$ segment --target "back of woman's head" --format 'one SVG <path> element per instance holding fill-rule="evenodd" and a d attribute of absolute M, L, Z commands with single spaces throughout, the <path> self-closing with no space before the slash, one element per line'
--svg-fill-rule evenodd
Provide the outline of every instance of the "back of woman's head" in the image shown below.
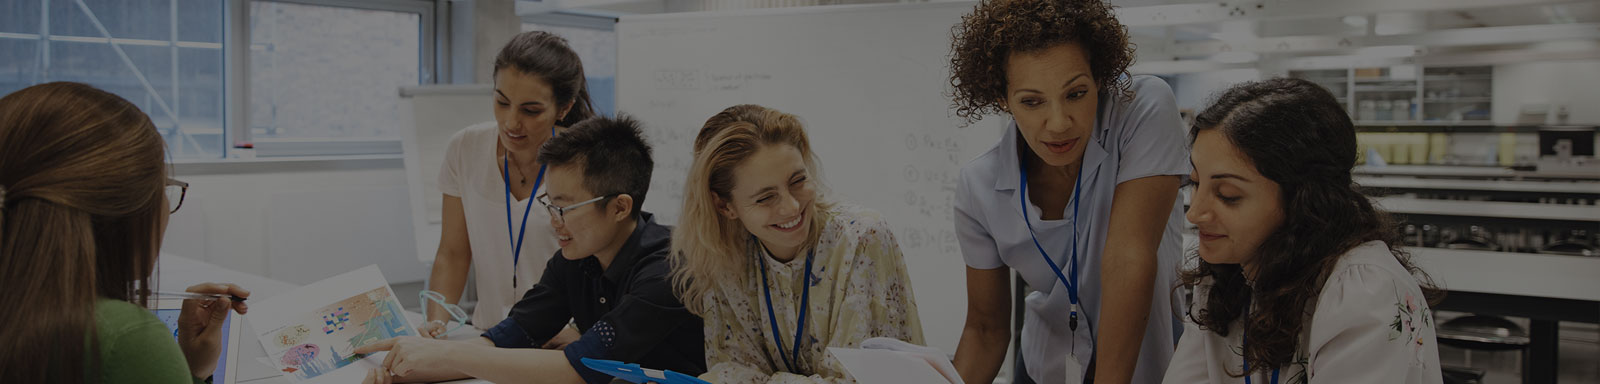
<path fill-rule="evenodd" d="M 1389 215 L 1375 208 L 1353 181 L 1351 173 L 1356 161 L 1356 135 L 1352 121 L 1332 94 L 1315 83 L 1299 79 L 1278 78 L 1237 85 L 1222 93 L 1212 105 L 1197 115 L 1189 137 L 1192 145 L 1201 132 L 1216 130 L 1265 177 L 1278 184 L 1283 221 L 1253 252 L 1257 273 L 1251 290 L 1238 264 L 1211 264 L 1200 258 L 1198 268 L 1184 272 L 1183 281 L 1191 286 L 1210 276 L 1214 281 L 1204 307 L 1191 310 L 1191 317 L 1207 329 L 1226 335 L 1229 323 L 1240 317 L 1253 299 L 1260 311 L 1251 311 L 1244 321 L 1250 343 L 1244 353 L 1252 368 L 1269 370 L 1282 365 L 1292 356 L 1305 321 L 1306 303 L 1313 302 L 1340 256 L 1363 243 L 1376 240 L 1385 241 L 1401 264 L 1425 281 L 1427 277 L 1410 263 Z"/>
<path fill-rule="evenodd" d="M 134 105 L 120 97 L 83 84 L 59 82 L 32 86 L 0 98 L 0 190 L 0 275 L 0 337 L 0 377 L 19 382 L 78 382 L 86 380 L 85 373 L 97 365 L 84 347 L 93 345 L 93 302 L 99 297 L 146 303 L 136 289 L 147 289 L 158 249 L 164 197 L 164 143 L 147 116 Z"/>
<path fill-rule="evenodd" d="M 571 109 L 557 125 L 567 128 L 596 114 L 587 88 L 586 79 L 580 58 L 570 47 L 565 39 L 546 31 L 527 31 L 514 36 L 495 57 L 493 71 L 497 77 L 501 70 L 512 69 L 541 78 L 547 82 L 557 103 L 563 106 L 571 105 Z"/>
<path fill-rule="evenodd" d="M 820 171 L 803 126 L 796 116 L 763 106 L 746 104 L 730 107 L 709 118 L 695 139 L 693 161 L 685 185 L 683 210 L 672 242 L 675 273 L 673 282 L 685 304 L 697 313 L 713 281 L 727 278 L 738 279 L 748 262 L 749 235 L 741 224 L 718 213 L 719 207 L 732 199 L 735 169 L 747 161 L 759 151 L 772 146 L 791 146 L 798 151 L 815 184 L 820 185 Z M 811 215 L 808 244 L 815 244 L 826 219 L 825 215 Z M 829 205 L 820 198 L 813 203 L 824 208 Z"/>

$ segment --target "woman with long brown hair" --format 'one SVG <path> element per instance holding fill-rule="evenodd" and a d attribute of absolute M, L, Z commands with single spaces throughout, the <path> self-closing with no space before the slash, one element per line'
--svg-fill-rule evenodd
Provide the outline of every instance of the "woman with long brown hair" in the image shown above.
<path fill-rule="evenodd" d="M 1234 86 L 1197 117 L 1191 133 L 1194 193 L 1187 217 L 1199 231 L 1198 266 L 1181 274 L 1184 284 L 1195 288 L 1186 328 L 1164 382 L 1171 383 L 1353 383 L 1442 383 L 1434 325 L 1428 301 L 1438 297 L 1426 274 L 1416 267 L 1402 248 L 1392 220 L 1356 188 L 1351 172 L 1356 160 L 1356 136 L 1351 120 L 1331 93 L 1312 82 L 1296 79 L 1274 79 Z"/>
<path fill-rule="evenodd" d="M 453 305 L 459 302 L 466 287 L 469 271 L 475 271 L 477 301 L 470 320 L 476 328 L 488 329 L 504 321 L 515 303 L 536 284 L 553 255 L 558 251 L 558 240 L 546 210 L 536 208 L 536 197 L 546 190 L 547 166 L 537 161 L 540 147 L 552 137 L 595 115 L 580 59 L 563 38 L 545 31 L 529 31 L 514 36 L 496 55 L 493 66 L 493 120 L 463 128 L 450 139 L 437 184 L 442 194 L 441 238 L 428 282 L 431 296 Z M 440 337 L 448 331 L 445 324 L 453 318 L 443 307 L 431 301 L 424 303 L 428 320 L 418 331 L 426 337 Z M 569 328 L 543 346 L 558 347 L 579 337 L 575 329 Z"/>
<path fill-rule="evenodd" d="M 32 86 L 0 98 L 0 293 L 0 367 L 0 379 L 20 383 L 157 382 L 203 382 L 214 369 L 220 352 L 221 324 L 230 308 L 245 313 L 244 302 L 186 300 L 181 311 L 176 344 L 171 331 L 145 308 L 153 286 L 152 277 L 170 209 L 182 201 L 169 201 L 167 187 L 178 188 L 167 175 L 163 141 L 147 116 L 121 97 L 83 84 L 59 82 Z M 250 293 L 230 284 L 200 284 L 187 291 L 247 297 Z"/>

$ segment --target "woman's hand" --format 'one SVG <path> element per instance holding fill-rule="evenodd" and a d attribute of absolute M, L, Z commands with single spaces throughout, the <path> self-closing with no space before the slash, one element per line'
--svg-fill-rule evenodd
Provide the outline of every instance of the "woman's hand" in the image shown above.
<path fill-rule="evenodd" d="M 178 321 L 177 341 L 186 358 L 192 376 L 199 378 L 210 377 L 215 370 L 221 351 L 222 326 L 230 309 L 244 315 L 249 309 L 244 302 L 234 302 L 227 298 L 208 300 L 184 299 Z M 205 283 L 187 287 L 186 292 L 209 294 L 216 294 L 249 298 L 250 292 L 233 284 Z"/>
<path fill-rule="evenodd" d="M 582 336 L 572 325 L 568 325 L 559 333 L 544 344 L 540 348 L 555 350 L 563 350 L 569 344 L 578 340 Z"/>
<path fill-rule="evenodd" d="M 417 330 L 421 337 L 433 339 L 443 339 L 446 335 L 446 321 L 442 320 L 432 320 L 417 329 Z"/>

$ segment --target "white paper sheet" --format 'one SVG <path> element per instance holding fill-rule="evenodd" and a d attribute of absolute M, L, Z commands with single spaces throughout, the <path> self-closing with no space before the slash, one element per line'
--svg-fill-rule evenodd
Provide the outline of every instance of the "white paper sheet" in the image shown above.
<path fill-rule="evenodd" d="M 933 383 L 933 384 L 950 382 L 933 367 L 928 360 L 914 353 L 875 349 L 857 349 L 832 347 L 828 349 L 844 366 L 857 382 L 863 384 Z"/>
<path fill-rule="evenodd" d="M 287 380 L 297 383 L 341 383 L 360 382 L 371 368 L 378 367 L 387 353 L 382 352 L 362 357 L 350 354 L 355 348 L 392 337 L 417 334 L 384 277 L 375 264 L 299 288 L 252 304 L 248 317 L 269 360 Z"/>

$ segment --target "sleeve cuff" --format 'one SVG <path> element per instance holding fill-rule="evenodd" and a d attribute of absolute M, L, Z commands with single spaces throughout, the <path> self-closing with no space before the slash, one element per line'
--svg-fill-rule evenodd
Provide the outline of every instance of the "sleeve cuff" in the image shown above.
<path fill-rule="evenodd" d="M 607 351 L 596 342 L 589 340 L 580 340 L 566 346 L 563 352 L 575 371 L 586 383 L 595 384 L 602 384 L 611 382 L 612 376 L 590 369 L 581 363 L 581 359 L 586 358 L 606 360 L 610 360 Z"/>
<path fill-rule="evenodd" d="M 505 348 L 534 348 L 534 343 L 523 329 L 511 318 L 507 318 L 495 326 L 485 332 L 480 336 L 490 339 L 494 343 L 496 347 Z"/>
<path fill-rule="evenodd" d="M 610 383 L 613 378 L 609 375 L 593 370 L 582 364 L 581 358 L 587 358 L 605 360 L 613 360 L 611 348 L 604 334 L 609 334 L 609 327 L 604 322 L 600 322 L 582 337 L 578 340 L 566 346 L 563 351 L 566 357 L 573 368 L 586 383 L 595 384 Z M 600 330 L 604 328 L 604 333 Z"/>

